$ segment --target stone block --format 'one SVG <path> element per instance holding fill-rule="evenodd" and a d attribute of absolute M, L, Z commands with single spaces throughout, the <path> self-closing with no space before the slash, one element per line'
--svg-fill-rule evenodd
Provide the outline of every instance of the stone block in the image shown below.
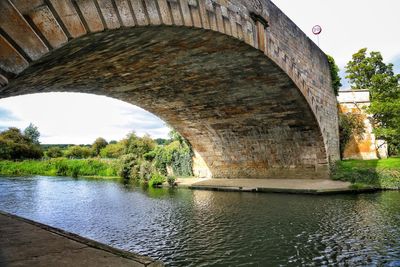
<path fill-rule="evenodd" d="M 57 0 L 49 0 L 54 9 L 55 10 L 71 36 L 71 37 L 76 38 L 86 34 L 87 33 L 85 28 L 81 21 L 77 12 L 75 9 L 74 5 L 72 4 L 71 0 L 65 0 L 61 1 Z"/>
<path fill-rule="evenodd" d="M 19 52 L 1 35 L 0 36 L 0 68 L 5 71 L 11 73 L 18 74 L 28 67 L 29 64 L 23 56 L 21 56 Z M 3 85 L 4 83 L 4 78 L 3 80 Z"/>
<path fill-rule="evenodd" d="M 95 32 L 102 31 L 104 30 L 104 26 L 102 22 L 101 18 L 93 1 L 95 0 L 75 0 L 79 8 L 81 13 L 85 20 L 88 27 L 91 32 Z"/>
<path fill-rule="evenodd" d="M 118 17 L 117 12 L 114 8 L 112 0 L 97 0 L 100 9 L 105 22 L 108 29 L 116 29 L 120 27 L 120 25 Z"/>
<path fill-rule="evenodd" d="M 44 43 L 15 7 L 12 3 L 7 0 L 2 0 L 4 1 L 0 1 L 0 26 L 14 41 L 32 60 L 38 59 L 49 51 L 47 47 Z M 11 66 L 9 66 L 8 69 L 19 69 Z"/>
<path fill-rule="evenodd" d="M 50 44 L 53 48 L 57 48 L 68 42 L 68 37 L 67 37 L 57 21 L 54 17 L 48 6 L 41 6 L 36 8 L 31 12 L 29 14 L 30 18 L 42 34 Z"/>

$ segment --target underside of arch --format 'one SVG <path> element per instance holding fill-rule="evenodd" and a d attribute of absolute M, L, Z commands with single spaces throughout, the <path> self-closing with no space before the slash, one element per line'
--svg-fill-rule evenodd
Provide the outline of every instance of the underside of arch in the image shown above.
<path fill-rule="evenodd" d="M 139 106 L 159 116 L 175 128 L 190 141 L 194 148 L 203 158 L 214 177 L 233 178 L 326 178 L 328 174 L 327 154 L 319 125 L 307 101 L 289 76 L 262 52 L 229 36 L 206 30 L 168 26 L 148 26 L 121 29 L 90 34 L 73 40 L 64 46 L 49 53 L 31 65 L 0 91 L 1 97 L 43 92 L 82 92 L 110 96 Z"/>

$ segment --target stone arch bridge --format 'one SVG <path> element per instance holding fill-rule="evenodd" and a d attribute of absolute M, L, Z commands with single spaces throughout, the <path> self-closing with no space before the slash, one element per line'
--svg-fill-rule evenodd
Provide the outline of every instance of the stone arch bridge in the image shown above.
<path fill-rule="evenodd" d="M 329 173 L 329 162 L 339 159 L 336 98 L 332 91 L 329 67 L 325 54 L 284 14 L 270 0 L 18 0 L 0 0 L 0 98 L 25 94 L 45 92 L 81 92 L 110 96 L 139 106 L 159 116 L 185 136 L 204 160 L 214 177 L 237 178 L 326 178 Z"/>

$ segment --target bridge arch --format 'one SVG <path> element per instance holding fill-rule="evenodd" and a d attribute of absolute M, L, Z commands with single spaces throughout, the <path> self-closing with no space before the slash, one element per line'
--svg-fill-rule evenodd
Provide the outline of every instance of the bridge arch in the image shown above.
<path fill-rule="evenodd" d="M 63 91 L 92 93 L 109 96 L 135 104 L 157 115 L 172 125 L 187 138 L 206 163 L 214 177 L 235 178 L 304 177 L 327 178 L 329 161 L 338 159 L 338 140 L 336 100 L 332 90 L 328 64 L 325 56 L 272 2 L 265 0 L 81 0 L 37 0 L 33 1 L 3 0 L 0 4 L 0 97 L 39 92 Z"/>

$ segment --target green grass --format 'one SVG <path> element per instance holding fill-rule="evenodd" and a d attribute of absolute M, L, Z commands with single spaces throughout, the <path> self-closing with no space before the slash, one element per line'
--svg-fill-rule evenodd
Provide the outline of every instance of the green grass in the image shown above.
<path fill-rule="evenodd" d="M 400 172 L 400 158 L 387 158 L 389 159 L 371 160 L 351 160 L 341 161 L 340 164 L 341 168 L 347 169 L 358 168 L 368 169 L 373 168 L 391 170 L 399 170 Z"/>
<path fill-rule="evenodd" d="M 333 172 L 333 179 L 338 180 L 351 182 L 353 188 L 369 188 L 392 189 L 400 189 L 400 158 L 388 158 L 390 159 L 372 160 L 349 160 L 338 162 Z"/>
<path fill-rule="evenodd" d="M 84 160 L 59 158 L 60 159 L 40 160 L 30 160 L 18 162 L 8 161 L 0 161 L 0 175 L 7 176 L 45 175 L 46 176 L 67 176 L 76 177 L 80 176 L 93 177 L 108 177 L 113 178 L 118 176 L 118 162 L 114 160 L 88 159 L 82 159 Z"/>

